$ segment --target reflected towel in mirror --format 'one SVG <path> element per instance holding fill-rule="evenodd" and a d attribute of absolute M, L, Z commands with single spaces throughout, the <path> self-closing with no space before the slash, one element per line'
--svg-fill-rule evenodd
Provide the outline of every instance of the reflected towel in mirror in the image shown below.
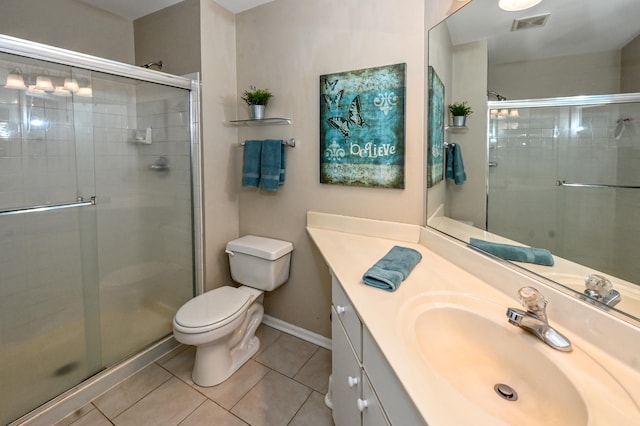
<path fill-rule="evenodd" d="M 445 177 L 448 179 L 454 179 L 455 184 L 459 185 L 463 184 L 466 179 L 466 175 L 463 162 L 462 157 L 461 149 L 459 145 L 454 143 L 449 143 L 448 146 L 447 151 L 446 172 Z"/>
<path fill-rule="evenodd" d="M 471 238 L 469 245 L 491 254 L 505 260 L 509 260 L 537 264 L 545 266 L 554 266 L 554 258 L 550 251 L 546 249 L 497 243 L 487 241 L 474 238 Z"/>

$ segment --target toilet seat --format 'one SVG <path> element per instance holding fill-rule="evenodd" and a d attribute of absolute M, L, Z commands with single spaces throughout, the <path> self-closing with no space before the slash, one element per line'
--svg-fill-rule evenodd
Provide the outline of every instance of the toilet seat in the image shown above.
<path fill-rule="evenodd" d="M 245 307 L 252 302 L 254 298 L 251 293 L 242 290 L 231 286 L 224 286 L 213 290 L 209 291 L 190 300 L 179 309 L 174 318 L 174 326 L 178 331 L 191 334 L 202 333 L 221 327 L 231 322 L 241 315 L 245 311 Z"/>

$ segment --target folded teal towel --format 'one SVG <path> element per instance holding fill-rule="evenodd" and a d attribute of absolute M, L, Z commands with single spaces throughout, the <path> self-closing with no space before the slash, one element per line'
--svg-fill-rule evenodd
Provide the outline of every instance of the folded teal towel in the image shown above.
<path fill-rule="evenodd" d="M 363 274 L 363 282 L 368 285 L 390 291 L 395 291 L 422 258 L 421 254 L 417 251 L 413 249 L 399 246 L 394 246 L 388 253 Z"/>
<path fill-rule="evenodd" d="M 258 188 L 260 181 L 260 169 L 261 161 L 262 141 L 257 140 L 255 141 L 246 141 L 244 145 L 242 176 L 242 187 Z"/>
<path fill-rule="evenodd" d="M 469 245 L 496 256 L 502 259 L 537 264 L 545 266 L 554 266 L 554 259 L 550 251 L 545 249 L 520 246 L 489 242 L 471 237 Z"/>
<path fill-rule="evenodd" d="M 266 140 L 262 142 L 262 148 L 260 174 L 260 188 L 268 191 L 275 192 L 284 181 L 285 153 L 285 146 L 281 140 Z"/>
<path fill-rule="evenodd" d="M 454 179 L 455 184 L 459 185 L 463 184 L 466 179 L 466 175 L 463 162 L 462 157 L 461 149 L 459 145 L 454 143 L 449 143 L 447 150 L 447 157 L 446 172 L 445 177 L 449 179 Z"/>

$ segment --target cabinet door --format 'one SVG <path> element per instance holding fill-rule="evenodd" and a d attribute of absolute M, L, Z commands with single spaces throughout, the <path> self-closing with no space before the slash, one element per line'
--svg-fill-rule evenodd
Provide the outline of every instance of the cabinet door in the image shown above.
<path fill-rule="evenodd" d="M 357 403 L 359 408 L 362 412 L 362 426 L 390 426 L 390 424 L 387 420 L 379 401 L 373 390 L 371 385 L 367 377 L 366 373 L 363 373 L 362 394 L 362 398 Z"/>
<path fill-rule="evenodd" d="M 348 339 L 352 346 L 358 359 L 362 361 L 362 327 L 361 322 L 356 312 L 354 307 L 341 286 L 336 277 L 332 274 L 332 299 L 335 310 L 333 318 L 339 318 L 347 334 Z"/>
<path fill-rule="evenodd" d="M 361 385 L 362 377 L 361 367 L 347 339 L 346 333 L 339 320 L 337 319 L 335 310 L 332 306 L 333 321 L 332 319 L 332 393 L 333 415 L 334 422 L 336 426 L 355 426 L 361 424 L 361 414 L 358 408 L 357 400 L 361 397 L 362 383 Z"/>

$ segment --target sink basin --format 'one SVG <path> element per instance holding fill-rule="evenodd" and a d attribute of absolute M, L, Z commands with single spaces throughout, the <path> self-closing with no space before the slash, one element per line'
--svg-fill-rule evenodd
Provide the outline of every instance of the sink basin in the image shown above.
<path fill-rule="evenodd" d="M 631 424 L 638 419 L 638 408 L 623 388 L 596 362 L 575 345 L 572 353 L 558 352 L 516 326 L 509 325 L 505 314 L 507 307 L 481 299 L 456 293 L 438 293 L 417 297 L 402 309 L 399 320 L 401 333 L 407 345 L 419 361 L 417 373 L 422 374 L 438 398 L 443 398 L 439 405 L 444 409 L 440 418 L 447 420 L 446 424 L 579 425 Z M 615 398 L 624 408 L 613 408 L 607 405 L 609 398 Z"/>

